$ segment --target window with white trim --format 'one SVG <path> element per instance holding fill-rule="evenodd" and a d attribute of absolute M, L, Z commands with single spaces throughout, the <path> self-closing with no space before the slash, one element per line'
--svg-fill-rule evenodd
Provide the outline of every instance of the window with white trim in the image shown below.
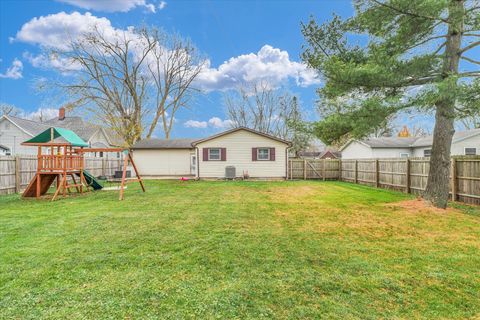
<path fill-rule="evenodd" d="M 426 149 L 422 152 L 424 153 L 424 157 L 430 157 L 431 155 L 431 149 Z"/>
<path fill-rule="evenodd" d="M 208 160 L 213 161 L 217 160 L 221 160 L 221 149 L 219 148 L 209 148 L 208 151 Z"/>
<path fill-rule="evenodd" d="M 407 158 L 411 155 L 408 153 L 400 153 L 400 157 L 405 158 Z"/>
<path fill-rule="evenodd" d="M 262 161 L 269 161 L 270 159 L 270 148 L 258 148 L 257 151 L 257 160 Z"/>
<path fill-rule="evenodd" d="M 465 148 L 464 149 L 464 154 L 467 155 L 476 155 L 476 148 L 471 147 L 467 147 Z"/>

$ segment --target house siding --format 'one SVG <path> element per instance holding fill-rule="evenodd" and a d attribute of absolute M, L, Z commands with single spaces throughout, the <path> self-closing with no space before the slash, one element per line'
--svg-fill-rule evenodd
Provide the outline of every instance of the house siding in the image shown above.
<path fill-rule="evenodd" d="M 140 174 L 150 176 L 182 176 L 191 174 L 190 166 L 191 156 L 194 152 L 194 149 L 134 149 L 133 154 L 134 160 Z"/>
<path fill-rule="evenodd" d="M 204 161 L 202 156 L 198 159 L 199 167 L 199 178 L 225 178 L 225 167 L 233 165 L 236 169 L 236 177 L 242 177 L 244 171 L 248 171 L 250 178 L 286 178 L 286 151 L 288 144 L 244 130 L 240 130 L 197 144 L 197 147 L 201 156 L 204 148 L 226 148 L 226 161 Z M 252 161 L 252 148 L 263 148 L 261 147 L 271 148 L 275 148 L 275 161 Z"/>
<path fill-rule="evenodd" d="M 10 121 L 4 118 L 0 120 L 0 144 L 10 148 L 12 155 L 37 155 L 37 148 L 26 146 L 22 146 L 21 143 L 31 138 L 31 136 L 27 134 Z"/>
<path fill-rule="evenodd" d="M 372 149 L 373 153 L 373 158 L 397 158 L 401 157 L 401 154 L 405 153 L 409 155 L 410 158 L 412 155 L 412 149 L 410 148 L 374 148 Z"/>
<path fill-rule="evenodd" d="M 342 155 L 342 159 L 354 159 L 373 158 L 373 153 L 372 148 L 368 147 L 363 144 L 356 141 L 353 141 L 350 143 L 341 151 Z"/>
<path fill-rule="evenodd" d="M 464 149 L 467 148 L 477 148 L 477 155 L 480 155 L 480 135 L 477 135 L 470 137 L 460 141 L 452 143 L 451 150 L 451 155 L 464 155 L 465 153 Z M 428 146 L 424 147 L 418 147 L 414 148 L 414 156 L 417 157 L 423 157 L 424 155 L 424 150 L 433 148 L 431 146 Z"/>

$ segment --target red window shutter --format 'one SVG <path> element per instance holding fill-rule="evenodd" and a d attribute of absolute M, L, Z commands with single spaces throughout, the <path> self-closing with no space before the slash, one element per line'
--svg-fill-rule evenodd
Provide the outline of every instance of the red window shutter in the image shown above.
<path fill-rule="evenodd" d="M 210 149 L 206 148 L 203 148 L 203 161 L 208 161 L 208 150 Z"/>
<path fill-rule="evenodd" d="M 252 161 L 257 161 L 257 148 L 252 148 Z"/>
<path fill-rule="evenodd" d="M 275 148 L 270 148 L 270 161 L 275 161 Z"/>
<path fill-rule="evenodd" d="M 226 161 L 226 148 L 221 148 L 221 161 Z"/>

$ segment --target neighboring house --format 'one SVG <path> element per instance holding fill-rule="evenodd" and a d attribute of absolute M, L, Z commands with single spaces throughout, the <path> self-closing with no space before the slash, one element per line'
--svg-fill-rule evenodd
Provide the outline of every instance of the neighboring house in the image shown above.
<path fill-rule="evenodd" d="M 413 157 L 429 157 L 431 152 L 433 136 L 428 136 L 424 137 L 388 137 L 374 138 L 363 140 L 351 140 L 344 145 L 340 150 L 342 154 L 342 159 L 382 158 Z M 452 141 L 451 152 L 452 155 L 476 155 L 480 154 L 480 129 L 472 129 L 474 130 L 461 131 L 455 133 Z"/>
<path fill-rule="evenodd" d="M 138 142 L 132 147 L 136 164 L 141 174 L 147 176 L 194 176 L 198 178 L 226 178 L 226 167 L 235 166 L 236 177 L 247 175 L 251 178 L 280 179 L 286 178 L 287 172 L 287 152 L 291 142 L 247 128 L 235 128 L 204 139 L 189 139 L 167 140 L 152 139 Z"/>
<path fill-rule="evenodd" d="M 21 145 L 21 143 L 37 135 L 50 127 L 56 127 L 65 128 L 75 132 L 78 135 L 92 147 L 103 148 L 118 146 L 120 142 L 116 141 L 113 134 L 108 134 L 104 128 L 88 123 L 78 116 L 66 117 L 64 108 L 60 108 L 58 117 L 43 122 L 35 121 L 7 115 L 0 117 L 0 144 L 5 146 L 10 149 L 10 154 L 37 154 L 37 149 L 30 147 Z M 103 153 L 94 154 L 98 157 L 104 157 Z M 116 157 L 121 155 L 113 155 Z"/>
<path fill-rule="evenodd" d="M 322 151 L 317 151 L 319 152 L 311 151 L 302 151 L 298 152 L 298 154 L 299 158 L 306 159 L 337 159 L 341 158 L 341 153 L 336 151 L 330 150 L 326 150 Z"/>

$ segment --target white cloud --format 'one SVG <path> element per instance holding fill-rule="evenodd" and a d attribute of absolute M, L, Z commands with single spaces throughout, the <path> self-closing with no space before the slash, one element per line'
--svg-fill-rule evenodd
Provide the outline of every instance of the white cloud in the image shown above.
<path fill-rule="evenodd" d="M 222 64 L 217 68 L 211 68 L 209 60 L 206 67 L 199 76 L 197 82 L 201 88 L 207 91 L 233 89 L 240 85 L 262 82 L 267 83 L 273 87 L 278 86 L 289 79 L 294 79 L 299 86 L 307 86 L 320 83 L 316 72 L 310 69 L 304 64 L 299 62 L 291 61 L 287 52 L 269 45 L 265 45 L 256 53 L 246 54 L 231 58 Z"/>
<path fill-rule="evenodd" d="M 58 49 L 67 50 L 70 40 L 75 40 L 83 34 L 91 31 L 96 28 L 106 35 L 112 35 L 116 33 L 117 29 L 113 28 L 110 21 L 106 18 L 99 18 L 88 12 L 84 14 L 78 12 L 74 12 L 70 14 L 61 11 L 60 13 L 52 14 L 46 16 L 36 17 L 25 23 L 12 41 L 19 41 L 32 44 L 36 44 L 44 47 Z"/>
<path fill-rule="evenodd" d="M 126 12 L 137 7 L 145 7 L 149 11 L 155 13 L 155 7 L 152 3 L 148 3 L 144 0 L 56 0 L 58 1 L 70 4 L 84 9 L 100 11 L 113 12 Z"/>
<path fill-rule="evenodd" d="M 165 1 L 160 1 L 158 8 L 161 10 L 162 10 L 167 6 L 167 2 Z"/>
<path fill-rule="evenodd" d="M 58 116 L 58 109 L 48 108 L 40 108 L 35 111 L 29 112 L 23 112 L 21 116 L 21 117 L 32 120 L 38 121 L 40 120 L 45 121 L 51 119 L 52 119 Z"/>
<path fill-rule="evenodd" d="M 213 117 L 206 121 L 189 120 L 184 123 L 185 128 L 186 127 L 191 128 L 204 128 L 211 127 L 217 129 L 222 129 L 230 127 L 232 127 L 233 123 L 233 121 L 227 119 L 223 120 L 217 117 Z"/>
<path fill-rule="evenodd" d="M 23 64 L 21 61 L 16 58 L 13 61 L 11 66 L 7 69 L 5 73 L 0 73 L 0 78 L 18 79 L 22 78 Z"/>
<path fill-rule="evenodd" d="M 212 118 L 208 120 L 208 124 L 213 127 L 216 128 L 225 128 L 230 127 L 233 125 L 233 121 L 228 119 L 224 120 L 221 119 L 217 117 L 212 117 Z"/>
<path fill-rule="evenodd" d="M 34 67 L 38 68 L 47 69 L 52 68 L 56 69 L 65 75 L 73 71 L 77 71 L 82 68 L 78 62 L 70 61 L 67 59 L 63 58 L 53 55 L 48 55 L 44 54 L 34 55 L 29 52 L 23 52 L 23 58 L 30 62 Z"/>
<path fill-rule="evenodd" d="M 187 120 L 184 124 L 185 127 L 190 128 L 206 128 L 208 125 L 209 124 L 205 121 Z"/>
<path fill-rule="evenodd" d="M 78 12 L 74 12 L 70 14 L 63 12 L 60 13 L 37 17 L 24 24 L 11 41 L 18 41 L 38 45 L 41 47 L 62 50 L 68 50 L 71 42 L 76 41 L 84 34 L 96 30 L 104 36 L 112 41 L 121 36 L 125 36 L 134 40 L 136 36 L 130 26 L 126 30 L 114 28 L 109 20 L 103 17 L 99 18 L 88 12 L 84 14 Z M 42 68 L 53 68 L 65 73 L 82 69 L 80 65 L 54 55 L 50 55 L 43 53 L 36 56 L 26 51 L 23 56 L 27 60 L 35 67 Z M 133 51 L 140 49 L 136 46 L 132 46 Z M 136 44 L 140 44 L 139 40 Z"/>

